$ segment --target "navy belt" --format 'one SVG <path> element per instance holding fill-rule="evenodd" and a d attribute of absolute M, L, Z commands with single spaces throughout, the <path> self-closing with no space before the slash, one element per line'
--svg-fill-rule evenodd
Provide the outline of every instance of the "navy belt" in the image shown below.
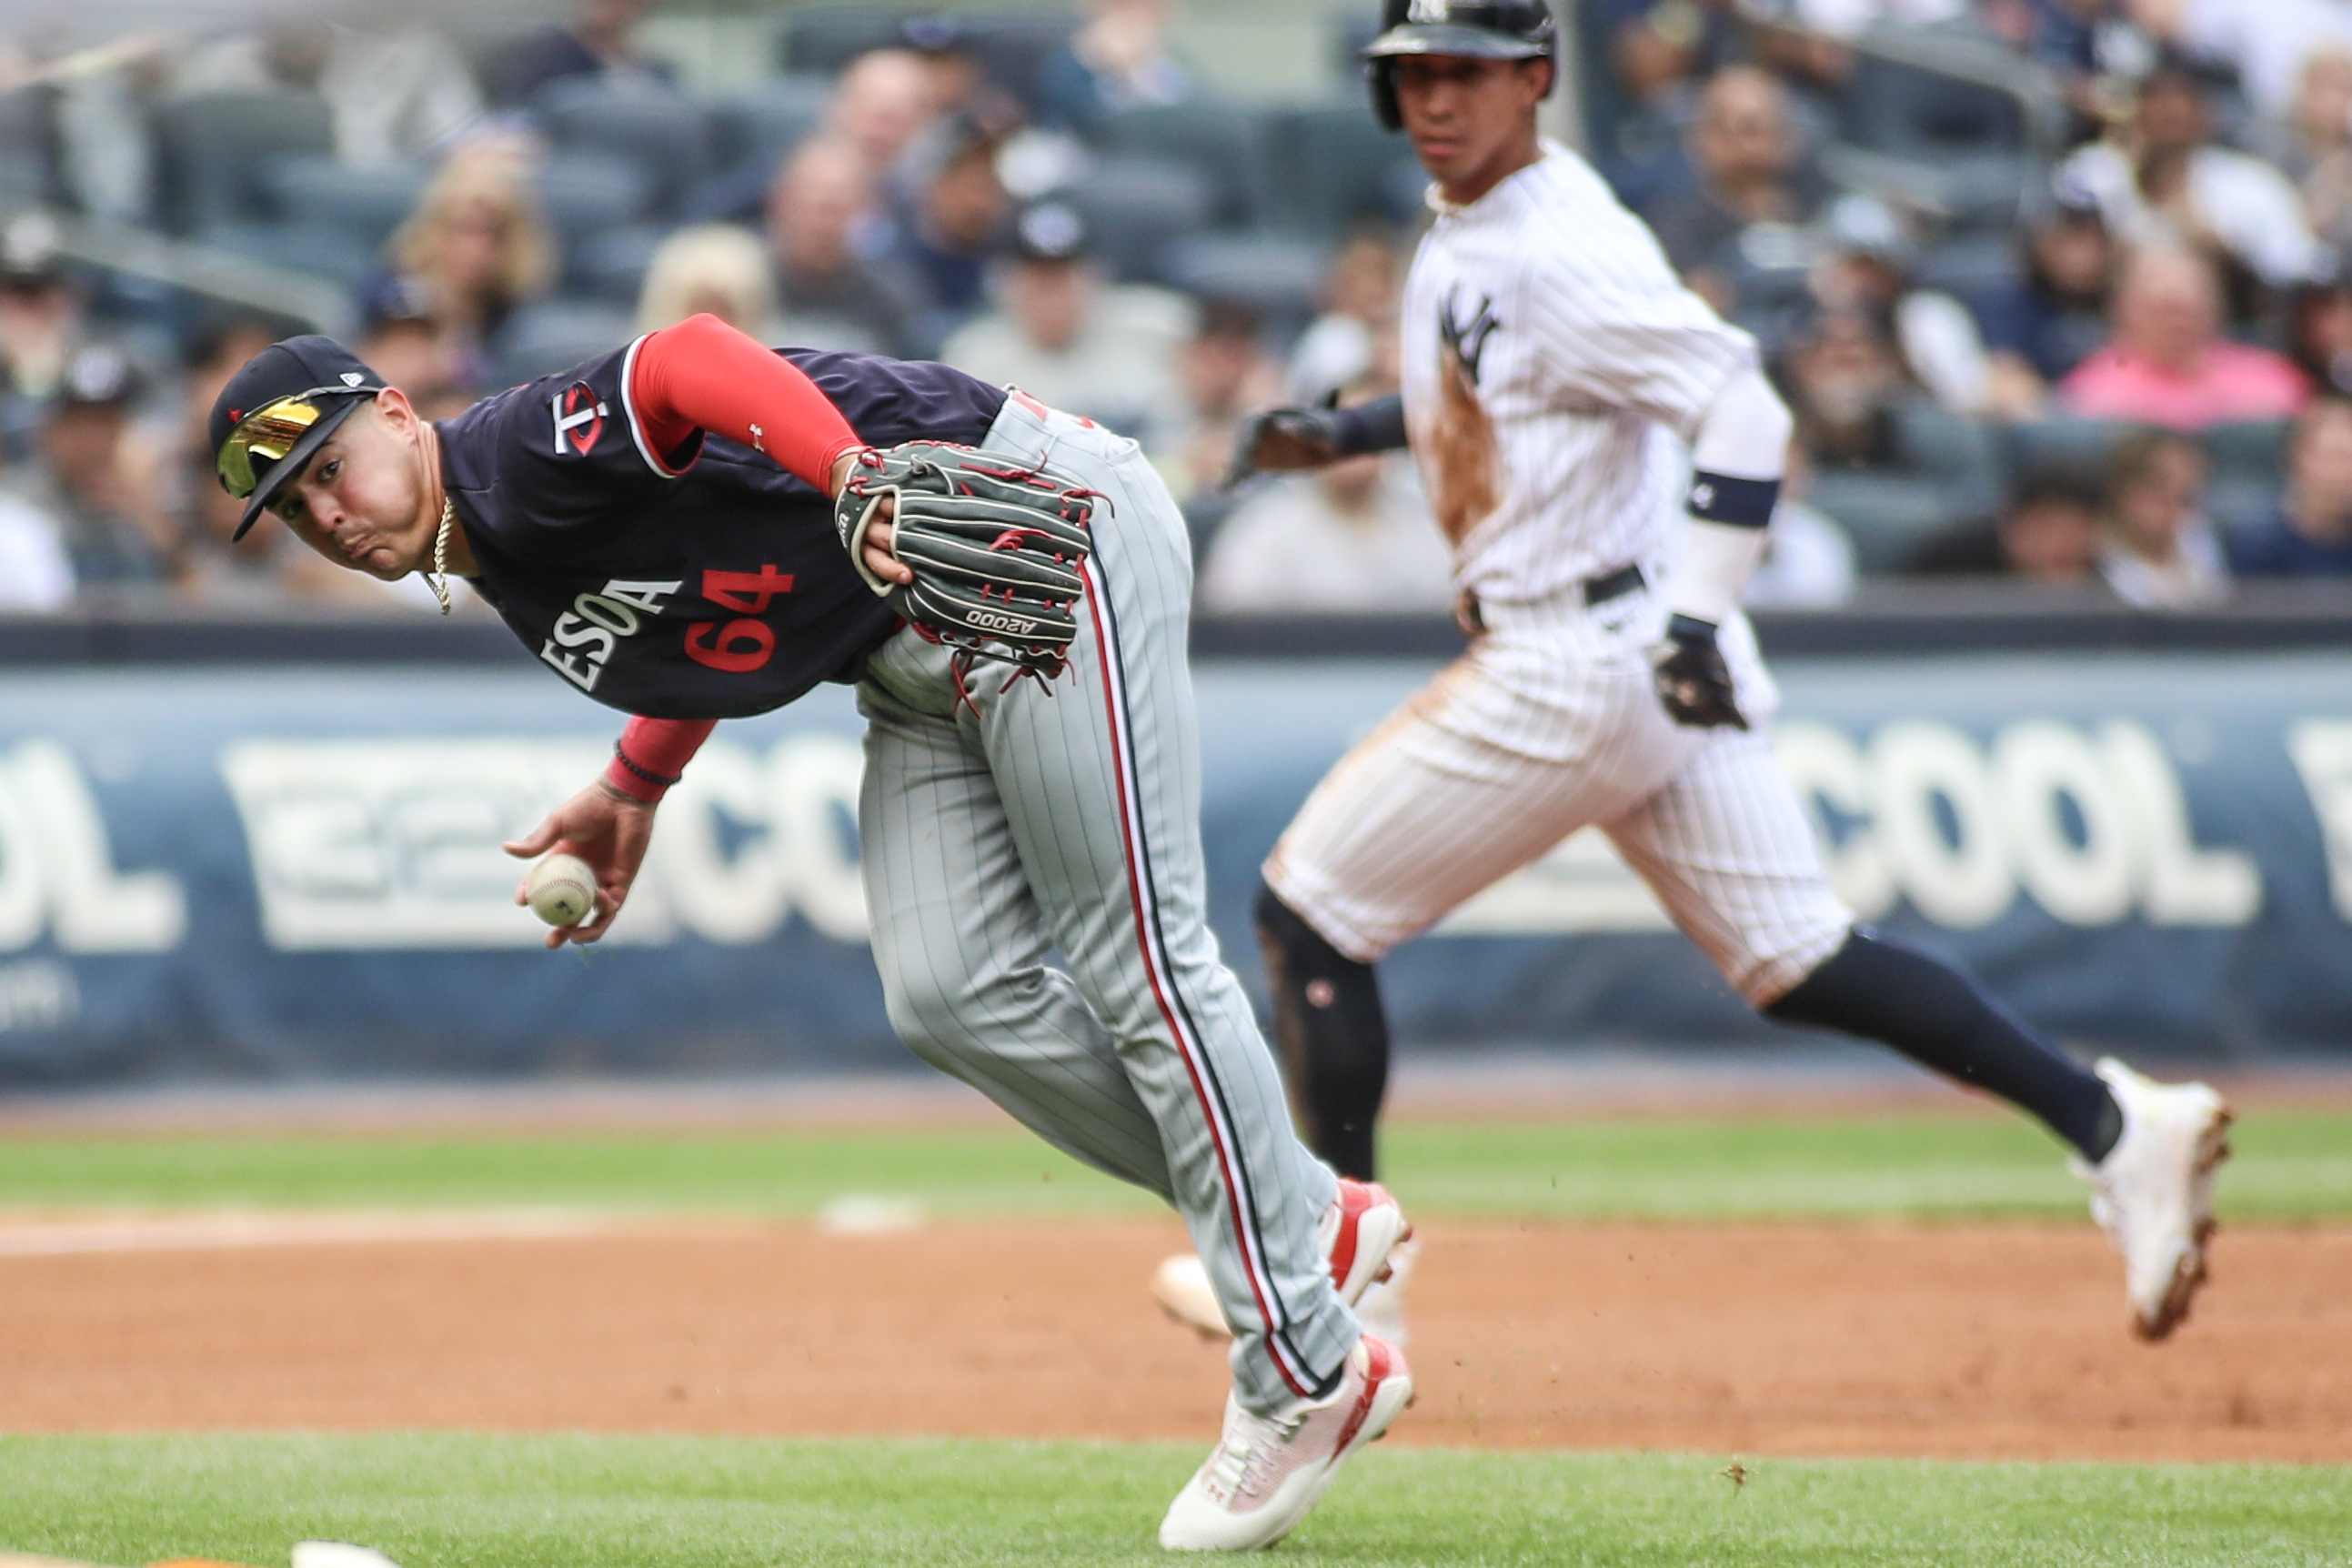
<path fill-rule="evenodd" d="M 1581 586 L 1584 603 L 1589 609 L 1646 587 L 1644 575 L 1637 564 L 1629 564 L 1615 571 L 1586 579 Z"/>

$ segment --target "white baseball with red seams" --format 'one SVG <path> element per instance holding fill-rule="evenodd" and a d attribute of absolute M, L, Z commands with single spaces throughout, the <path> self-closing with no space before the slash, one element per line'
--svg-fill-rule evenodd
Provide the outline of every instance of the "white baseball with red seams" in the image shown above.
<path fill-rule="evenodd" d="M 550 926 L 563 927 L 579 924 L 593 912 L 596 900 L 596 884 L 593 870 L 579 858 L 561 853 L 547 855 L 532 867 L 524 884 L 525 897 L 532 911 Z"/>

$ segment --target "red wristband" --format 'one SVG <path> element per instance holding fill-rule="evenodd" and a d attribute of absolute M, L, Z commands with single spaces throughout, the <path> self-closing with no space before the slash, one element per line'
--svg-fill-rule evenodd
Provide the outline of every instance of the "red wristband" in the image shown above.
<path fill-rule="evenodd" d="M 680 782 L 685 767 L 715 728 L 716 721 L 680 721 L 632 717 L 614 748 L 614 756 L 604 773 L 604 781 L 616 792 L 648 804 L 657 803 L 669 787 Z"/>

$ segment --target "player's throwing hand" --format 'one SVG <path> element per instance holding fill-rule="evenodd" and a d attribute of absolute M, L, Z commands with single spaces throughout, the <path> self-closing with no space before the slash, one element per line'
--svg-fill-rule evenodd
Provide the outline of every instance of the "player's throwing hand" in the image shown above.
<path fill-rule="evenodd" d="M 1693 616 L 1677 614 L 1670 617 L 1664 637 L 1649 650 L 1660 703 L 1678 724 L 1700 728 L 1732 727 L 1743 730 L 1749 728 L 1737 703 L 1733 681 L 1718 643 L 1717 626 Z"/>
<path fill-rule="evenodd" d="M 656 810 L 650 803 L 625 796 L 600 782 L 583 789 L 545 818 L 530 835 L 502 846 L 508 854 L 531 861 L 553 850 L 576 856 L 593 870 L 597 887 L 596 909 L 591 918 L 575 925 L 553 927 L 547 935 L 546 945 L 552 950 L 567 942 L 593 942 L 608 930 L 625 902 L 644 859 L 653 829 Z M 530 902 L 525 888 L 518 886 L 516 903 Z"/>

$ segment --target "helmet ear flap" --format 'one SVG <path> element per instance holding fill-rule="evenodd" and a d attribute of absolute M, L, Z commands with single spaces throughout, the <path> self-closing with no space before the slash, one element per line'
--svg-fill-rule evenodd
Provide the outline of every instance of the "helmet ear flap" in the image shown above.
<path fill-rule="evenodd" d="M 1396 132 L 1402 130 L 1402 121 L 1396 90 L 1396 62 L 1392 57 L 1366 61 L 1366 74 L 1376 119 L 1386 131 Z"/>

